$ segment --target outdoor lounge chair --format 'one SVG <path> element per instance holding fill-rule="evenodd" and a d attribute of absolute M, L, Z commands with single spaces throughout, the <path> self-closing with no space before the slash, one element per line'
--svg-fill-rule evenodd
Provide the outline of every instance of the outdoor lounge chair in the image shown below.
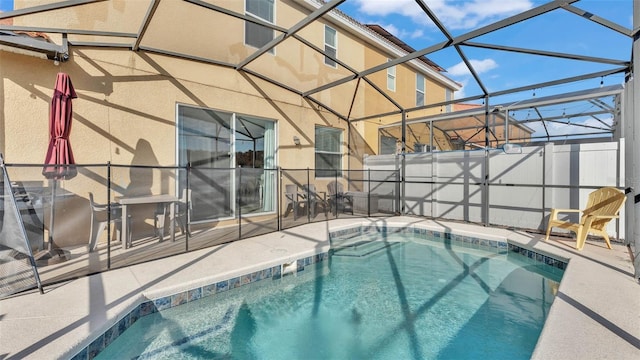
<path fill-rule="evenodd" d="M 89 192 L 89 202 L 91 210 L 91 217 L 90 238 L 88 247 L 90 252 L 94 251 L 101 234 L 110 223 L 116 224 L 116 231 L 118 240 L 122 242 L 121 225 L 121 205 L 112 203 L 110 207 L 107 204 L 99 204 L 94 201 L 93 193 Z M 111 212 L 110 217 L 106 216 L 109 209 L 110 208 Z"/>
<path fill-rule="evenodd" d="M 285 216 L 287 215 L 290 207 L 294 215 L 294 220 L 297 220 L 299 206 L 307 200 L 304 194 L 298 191 L 298 186 L 295 184 L 285 184 L 285 191 L 286 205 Z"/>
<path fill-rule="evenodd" d="M 610 239 L 605 228 L 611 220 L 617 218 L 620 210 L 626 199 L 625 193 L 613 187 L 605 187 L 594 191 L 589 194 L 587 205 L 584 210 L 570 209 L 552 209 L 550 216 L 546 233 L 545 241 L 548 241 L 552 227 L 557 227 L 569 230 L 576 233 L 576 249 L 581 250 L 584 246 L 587 235 L 591 233 L 601 236 L 604 238 L 608 248 L 611 249 Z M 558 219 L 558 214 L 565 212 L 581 212 L 582 215 L 579 223 L 575 223 Z"/>
<path fill-rule="evenodd" d="M 328 205 L 326 197 L 326 192 L 321 191 L 317 191 L 314 184 L 303 185 L 303 191 L 305 198 L 308 198 L 308 205 L 311 212 L 310 214 L 311 218 L 316 216 L 317 208 L 321 206 L 326 216 L 328 209 Z"/>
<path fill-rule="evenodd" d="M 353 197 L 349 195 L 344 192 L 343 184 L 336 181 L 332 181 L 327 184 L 327 188 L 329 196 L 330 211 L 337 216 L 338 211 L 351 212 L 349 213 L 353 214 Z"/>

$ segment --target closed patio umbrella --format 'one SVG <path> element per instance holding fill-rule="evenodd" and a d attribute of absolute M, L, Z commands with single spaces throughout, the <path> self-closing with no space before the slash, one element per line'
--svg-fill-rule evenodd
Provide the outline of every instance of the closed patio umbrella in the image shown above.
<path fill-rule="evenodd" d="M 45 177 L 52 180 L 51 193 L 51 210 L 49 232 L 48 255 L 53 256 L 55 251 L 58 255 L 62 252 L 55 248 L 53 238 L 53 233 L 55 206 L 55 195 L 57 184 L 57 180 L 66 179 L 71 179 L 77 175 L 77 171 L 69 138 L 72 120 L 72 99 L 78 98 L 68 74 L 64 73 L 58 73 L 50 107 L 49 124 L 50 139 L 42 173 Z"/>

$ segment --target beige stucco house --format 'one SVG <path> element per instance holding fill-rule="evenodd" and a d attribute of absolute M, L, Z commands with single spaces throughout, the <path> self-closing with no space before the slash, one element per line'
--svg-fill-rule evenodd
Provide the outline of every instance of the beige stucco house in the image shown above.
<path fill-rule="evenodd" d="M 259 215 L 275 211 L 276 174 L 263 169 L 322 169 L 311 178 L 322 189 L 338 169 L 361 169 L 364 155 L 380 152 L 378 126 L 401 120 L 396 103 L 407 109 L 450 100 L 460 85 L 447 77 L 439 67 L 423 57 L 360 77 L 353 75 L 404 55 L 408 52 L 380 27 L 366 26 L 333 9 L 316 18 L 315 14 L 330 5 L 317 0 L 195 1 L 111 0 L 59 7 L 56 1 L 15 0 L 16 16 L 1 14 L 0 37 L 0 150 L 9 164 L 42 164 L 49 140 L 48 111 L 57 72 L 69 73 L 78 96 L 73 102 L 73 127 L 70 139 L 77 164 L 83 165 L 77 177 L 60 185 L 70 194 L 64 207 L 68 217 L 76 220 L 65 241 L 76 243 L 86 242 L 86 231 L 78 231 L 87 223 L 87 194 L 91 191 L 105 200 L 108 182 L 112 197 L 140 193 L 179 192 L 185 171 L 158 167 L 191 167 L 203 169 L 189 180 L 194 193 L 194 220 L 203 222 L 235 219 L 238 211 L 234 194 L 252 181 L 260 188 L 261 204 L 248 211 Z M 37 168 L 16 168 L 14 178 L 46 184 Z M 224 176 L 211 174 L 213 168 L 238 169 L 257 169 L 240 182 L 231 171 Z M 29 44 L 50 44 L 61 52 L 19 46 L 28 39 Z M 440 112 L 441 108 L 427 108 L 413 112 L 418 117 Z M 107 175 L 105 163 L 115 165 Z M 222 184 L 224 189 L 211 190 L 212 186 Z M 294 174 L 284 180 L 297 182 Z M 374 118 L 375 114 L 392 114 Z"/>

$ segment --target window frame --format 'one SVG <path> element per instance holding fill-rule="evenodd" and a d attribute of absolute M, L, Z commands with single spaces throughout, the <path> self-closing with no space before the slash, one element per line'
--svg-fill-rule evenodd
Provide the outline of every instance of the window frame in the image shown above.
<path fill-rule="evenodd" d="M 325 24 L 324 30 L 324 48 L 325 54 L 328 53 L 327 48 L 332 49 L 334 52 L 333 56 L 337 59 L 338 41 L 337 30 Z M 331 59 L 325 55 L 324 60 L 325 65 L 335 68 L 337 68 L 337 62 Z M 327 30 L 329 29 L 333 31 L 334 41 L 334 46 L 327 43 Z"/>
<path fill-rule="evenodd" d="M 315 178 L 332 178 L 336 176 L 341 177 L 342 175 L 344 156 L 343 158 L 342 146 L 344 133 L 344 129 L 325 126 L 316 125 L 314 129 L 314 139 L 315 143 L 314 150 L 314 160 Z M 337 143 L 337 147 L 336 151 L 318 150 L 318 130 L 323 129 L 328 132 L 332 132 L 339 133 L 339 138 Z M 338 155 L 339 159 L 338 163 L 338 169 L 334 169 L 320 168 L 318 164 L 317 158 L 318 154 Z M 332 174 L 323 175 L 324 172 L 332 172 Z"/>
<path fill-rule="evenodd" d="M 453 90 L 447 87 L 445 89 L 445 101 L 451 101 L 453 97 Z M 450 103 L 445 106 L 445 112 L 449 113 L 452 112 L 452 103 Z"/>
<path fill-rule="evenodd" d="M 387 89 L 394 92 L 396 91 L 396 65 L 387 68 Z M 387 62 L 393 61 L 391 59 L 387 59 Z"/>
<path fill-rule="evenodd" d="M 268 23 L 275 25 L 276 13 L 276 0 L 258 0 L 261 1 L 268 2 L 272 4 L 272 12 L 273 20 L 269 20 L 261 17 L 260 15 L 252 13 L 248 9 L 247 2 L 250 0 L 244 0 L 244 11 L 245 15 L 249 16 Z M 258 49 L 267 44 L 257 46 L 248 42 L 247 35 L 247 28 L 248 24 L 259 26 L 260 25 L 249 22 L 245 20 L 244 33 L 244 45 L 252 47 Z M 272 35 L 270 41 L 275 38 L 275 30 L 271 29 L 267 29 L 270 30 Z M 275 56 L 275 46 L 267 52 Z"/>
<path fill-rule="evenodd" d="M 416 106 L 424 106 L 426 101 L 426 78 L 423 74 L 419 73 L 416 73 Z M 420 104 L 419 98 L 420 94 L 422 96 L 422 100 Z M 420 89 L 420 84 L 422 84 L 422 89 Z"/>
<path fill-rule="evenodd" d="M 185 166 L 191 161 L 188 157 L 187 152 L 193 149 L 187 145 L 194 144 L 187 139 L 197 136 L 209 139 L 217 139 L 210 142 L 217 141 L 223 144 L 228 143 L 228 148 L 221 151 L 228 153 L 228 160 L 222 160 L 229 165 L 219 166 L 215 164 L 205 166 L 201 169 L 204 173 L 213 172 L 219 174 L 229 170 L 229 178 L 222 177 L 227 181 L 228 187 L 222 187 L 223 192 L 228 190 L 228 196 L 229 202 L 223 202 L 221 208 L 222 212 L 191 221 L 195 224 L 226 220 L 237 219 L 239 215 L 238 202 L 238 187 L 236 170 L 238 161 L 237 157 L 240 149 L 239 142 L 242 135 L 238 129 L 241 118 L 271 124 L 271 144 L 262 143 L 263 157 L 267 151 L 271 152 L 272 164 L 267 165 L 264 157 L 262 167 L 247 167 L 247 172 L 263 170 L 265 182 L 260 185 L 262 190 L 264 204 L 261 209 L 254 212 L 242 213 L 242 217 L 253 216 L 261 216 L 276 213 L 276 202 L 275 198 L 276 190 L 275 180 L 266 180 L 268 174 L 275 174 L 278 162 L 277 154 L 278 146 L 277 138 L 278 134 L 277 120 L 274 119 L 214 108 L 177 102 L 175 107 L 176 125 L 176 165 Z M 204 131 L 186 132 L 185 123 L 189 119 L 183 115 L 190 109 L 194 111 L 212 112 L 224 120 L 217 125 L 223 128 L 229 133 L 221 137 L 217 131 L 215 134 Z M 183 172 L 179 172 L 178 179 L 176 183 L 176 193 L 181 193 L 180 184 L 184 184 Z M 191 177 L 190 182 L 192 189 L 196 194 L 197 185 Z M 195 117 L 191 117 L 190 120 L 208 121 Z M 195 170 L 199 165 L 190 164 Z M 211 177 L 205 181 L 211 181 Z"/>

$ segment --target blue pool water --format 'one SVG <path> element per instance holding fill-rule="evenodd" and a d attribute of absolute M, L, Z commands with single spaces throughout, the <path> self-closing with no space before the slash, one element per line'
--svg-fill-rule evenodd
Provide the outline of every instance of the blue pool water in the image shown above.
<path fill-rule="evenodd" d="M 454 245 L 448 240 L 422 240 L 392 235 L 387 240 L 337 249 L 328 260 L 307 267 L 304 271 L 275 280 L 265 280 L 142 317 L 98 355 L 98 359 L 530 359 L 562 274 L 559 270 L 514 253 L 476 249 Z"/>

